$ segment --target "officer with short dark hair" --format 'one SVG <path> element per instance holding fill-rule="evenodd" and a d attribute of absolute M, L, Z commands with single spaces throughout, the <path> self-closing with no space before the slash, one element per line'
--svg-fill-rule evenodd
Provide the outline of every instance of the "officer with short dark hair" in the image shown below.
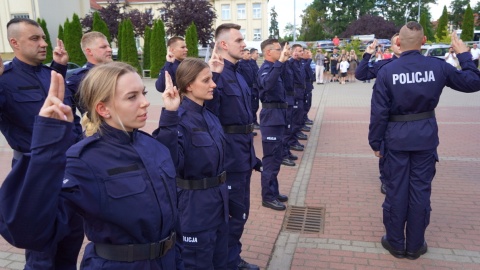
<path fill-rule="evenodd" d="M 46 57 L 47 44 L 43 30 L 37 22 L 30 19 L 14 18 L 7 23 L 7 37 L 12 48 L 15 56 L 11 63 L 5 65 L 3 74 L 0 78 L 0 129 L 13 151 L 12 166 L 25 155 L 30 155 L 31 143 L 34 121 L 48 94 L 52 70 L 56 70 L 64 76 L 67 69 L 68 55 L 63 46 L 63 42 L 59 39 L 54 50 L 53 61 L 50 67 L 42 64 Z M 81 218 L 73 219 L 70 227 L 71 233 L 53 246 L 46 248 L 41 252 L 26 249 L 26 262 L 25 269 L 76 269 L 77 258 L 83 241 L 83 230 Z M 73 130 L 77 138 L 81 138 L 82 130 L 78 118 L 76 118 L 75 125 Z M 73 104 L 73 97 L 67 92 L 63 101 L 67 105 Z"/>
<path fill-rule="evenodd" d="M 167 41 L 167 48 L 166 61 L 159 74 L 157 80 L 155 83 L 156 90 L 162 93 L 165 89 L 165 72 L 167 71 L 170 75 L 174 85 L 176 85 L 176 71 L 179 65 L 187 56 L 188 51 L 185 40 L 182 37 L 174 36 Z"/>
<path fill-rule="evenodd" d="M 426 41 L 422 26 L 416 22 L 408 22 L 401 30 L 397 43 L 403 51 L 400 58 L 382 66 L 377 75 L 371 102 L 371 114 L 368 139 L 371 147 L 377 157 L 384 157 L 387 189 L 385 200 L 383 204 L 383 217 L 386 233 L 381 240 L 382 246 L 395 257 L 400 258 L 416 259 L 427 252 L 427 244 L 425 240 L 425 232 L 430 220 L 431 207 L 430 202 L 432 181 L 435 174 L 435 165 L 438 160 L 437 149 L 439 143 L 437 123 L 434 110 L 438 104 L 442 90 L 446 86 L 461 92 L 475 92 L 480 90 L 480 72 L 474 65 L 467 47 L 453 32 L 451 36 L 452 45 L 457 53 L 462 70 L 461 72 L 441 59 L 425 57 L 420 52 L 421 45 Z"/>
<path fill-rule="evenodd" d="M 263 168 L 261 180 L 262 192 L 262 206 L 277 210 L 285 210 L 286 208 L 282 202 L 286 202 L 289 198 L 285 195 L 280 194 L 279 190 L 278 175 L 282 163 L 283 155 L 283 139 L 286 123 L 286 110 L 288 106 L 285 90 L 281 76 L 285 63 L 288 59 L 289 55 L 289 47 L 287 45 L 282 49 L 277 39 L 268 39 L 260 43 L 265 60 L 259 70 L 258 77 L 258 84 L 260 92 L 260 99 L 262 103 L 262 109 L 260 113 L 260 127 L 262 135 L 262 146 L 264 155 L 262 160 Z"/>

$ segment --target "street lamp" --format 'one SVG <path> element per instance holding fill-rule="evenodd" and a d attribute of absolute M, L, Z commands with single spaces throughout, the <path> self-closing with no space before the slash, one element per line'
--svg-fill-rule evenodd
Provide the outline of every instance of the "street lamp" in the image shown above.
<path fill-rule="evenodd" d="M 294 0 L 294 11 L 293 15 L 294 14 L 293 35 L 293 40 L 295 43 L 296 39 L 296 0 Z"/>
<path fill-rule="evenodd" d="M 418 15 L 417 22 L 420 22 L 420 10 L 421 0 L 419 0 L 418 3 Z"/>

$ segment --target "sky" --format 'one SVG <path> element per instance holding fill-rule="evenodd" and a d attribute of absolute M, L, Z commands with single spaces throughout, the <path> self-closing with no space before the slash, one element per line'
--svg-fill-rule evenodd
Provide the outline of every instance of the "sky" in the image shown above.
<path fill-rule="evenodd" d="M 279 24 L 280 35 L 283 36 L 284 35 L 283 31 L 287 23 L 294 24 L 294 1 L 295 3 L 295 13 L 297 17 L 296 22 L 297 27 L 301 25 L 301 20 L 300 16 L 302 12 L 307 6 L 313 2 L 313 0 L 269 0 L 268 6 L 269 14 L 272 7 L 275 6 L 275 9 L 278 15 L 277 19 Z M 444 5 L 449 11 L 449 7 L 451 0 L 437 0 L 437 5 L 430 4 L 430 12 L 432 16 L 432 20 L 437 20 L 441 15 Z M 478 0 L 470 0 L 470 4 L 472 7 L 475 6 Z"/>

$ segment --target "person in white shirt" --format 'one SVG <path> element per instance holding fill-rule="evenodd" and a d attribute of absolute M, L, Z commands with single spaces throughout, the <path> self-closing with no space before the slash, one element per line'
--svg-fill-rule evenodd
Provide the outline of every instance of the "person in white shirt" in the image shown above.
<path fill-rule="evenodd" d="M 342 60 L 339 65 L 340 73 L 341 75 L 340 80 L 340 84 L 345 84 L 345 81 L 347 74 L 348 69 L 350 65 L 348 61 L 347 62 L 347 57 L 344 55 L 341 60 Z"/>
<path fill-rule="evenodd" d="M 455 67 L 457 67 L 457 58 L 455 53 L 452 47 L 450 47 L 449 50 L 450 51 L 445 54 L 445 61 Z"/>
<path fill-rule="evenodd" d="M 470 51 L 472 55 L 472 59 L 476 67 L 478 67 L 479 63 L 480 51 L 480 49 L 476 47 L 479 46 L 475 43 L 474 45 L 473 43 L 473 46 Z"/>

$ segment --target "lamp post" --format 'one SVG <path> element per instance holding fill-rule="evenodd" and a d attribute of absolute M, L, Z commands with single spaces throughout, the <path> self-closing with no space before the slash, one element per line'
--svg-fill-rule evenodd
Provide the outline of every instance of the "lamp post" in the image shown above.
<path fill-rule="evenodd" d="M 296 0 L 294 0 L 294 17 L 293 32 L 293 40 L 295 43 L 296 39 Z"/>
<path fill-rule="evenodd" d="M 421 3 L 421 0 L 419 0 L 418 3 L 418 16 L 417 21 L 420 22 L 420 15 L 421 5 L 420 7 Z"/>

